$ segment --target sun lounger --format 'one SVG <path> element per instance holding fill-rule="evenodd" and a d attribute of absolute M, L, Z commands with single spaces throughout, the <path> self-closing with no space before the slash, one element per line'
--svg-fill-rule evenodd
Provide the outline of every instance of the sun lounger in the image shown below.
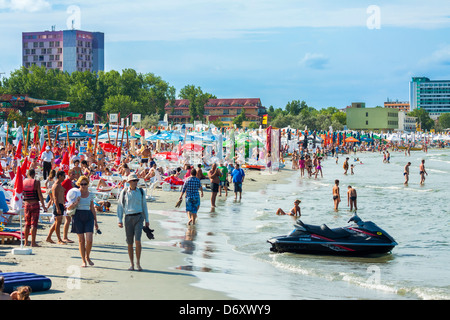
<path fill-rule="evenodd" d="M 2 245 L 6 243 L 11 243 L 16 240 L 21 240 L 21 233 L 19 232 L 8 232 L 0 231 L 0 240 Z M 23 233 L 22 234 L 23 236 Z"/>

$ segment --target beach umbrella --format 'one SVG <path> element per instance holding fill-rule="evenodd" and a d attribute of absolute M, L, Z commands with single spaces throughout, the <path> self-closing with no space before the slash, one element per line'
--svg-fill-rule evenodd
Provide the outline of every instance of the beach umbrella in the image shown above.
<path fill-rule="evenodd" d="M 204 149 L 201 145 L 193 143 L 185 143 L 181 148 L 182 151 L 189 151 L 200 152 Z"/>
<path fill-rule="evenodd" d="M 351 136 L 347 138 L 346 137 L 345 142 L 349 143 L 354 142 L 359 142 L 359 140 Z"/>
<path fill-rule="evenodd" d="M 116 146 L 110 143 L 100 143 L 99 145 L 105 152 L 116 153 L 118 152 L 119 148 Z"/>
<path fill-rule="evenodd" d="M 66 138 L 69 137 L 69 139 L 80 139 L 91 138 L 95 136 L 96 135 L 85 132 L 77 130 L 72 130 L 74 131 L 69 131 L 69 133 L 63 136 L 64 135 L 61 135 L 60 140 L 68 139 Z"/>
<path fill-rule="evenodd" d="M 159 152 L 161 153 L 154 154 L 153 157 L 157 159 L 163 160 L 167 160 L 176 161 L 178 160 L 178 156 L 176 153 L 172 152 Z"/>

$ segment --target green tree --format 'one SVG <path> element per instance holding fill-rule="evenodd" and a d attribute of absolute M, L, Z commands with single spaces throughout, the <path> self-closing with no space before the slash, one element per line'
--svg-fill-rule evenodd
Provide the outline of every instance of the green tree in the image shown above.
<path fill-rule="evenodd" d="M 408 115 L 413 117 L 417 117 L 417 122 L 420 123 L 422 131 L 423 130 L 429 130 L 434 127 L 434 122 L 430 117 L 427 111 L 423 109 L 414 109 L 414 110 L 408 113 Z"/>
<path fill-rule="evenodd" d="M 245 111 L 244 107 L 243 109 L 242 107 L 241 112 L 238 116 L 233 119 L 233 124 L 234 124 L 239 128 L 243 127 L 242 126 L 242 123 L 246 120 Z"/>
<path fill-rule="evenodd" d="M 286 112 L 289 114 L 294 115 L 298 115 L 303 109 L 308 107 L 305 101 L 295 100 L 290 101 L 292 102 L 288 102 L 285 108 Z"/>
<path fill-rule="evenodd" d="M 191 122 L 195 120 L 203 120 L 204 110 L 205 105 L 209 99 L 217 99 L 214 95 L 202 91 L 200 87 L 196 87 L 193 85 L 187 85 L 181 89 L 179 95 L 180 98 L 189 100 L 189 112 L 191 116 Z"/>
<path fill-rule="evenodd" d="M 105 101 L 104 109 L 106 113 L 119 113 L 125 117 L 131 113 L 139 113 L 138 105 L 139 106 L 138 102 L 134 101 L 130 96 L 122 95 L 117 95 L 107 98 Z"/>
<path fill-rule="evenodd" d="M 439 116 L 438 122 L 440 126 L 442 129 L 446 129 L 450 128 L 450 113 L 444 113 Z"/>
<path fill-rule="evenodd" d="M 152 115 L 148 115 L 144 116 L 140 124 L 140 126 L 145 128 L 149 128 L 153 126 L 158 126 L 159 116 L 158 114 L 154 114 Z"/>

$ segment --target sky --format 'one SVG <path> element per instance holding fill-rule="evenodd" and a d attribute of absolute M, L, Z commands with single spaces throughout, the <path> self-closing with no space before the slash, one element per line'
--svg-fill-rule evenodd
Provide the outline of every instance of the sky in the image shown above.
<path fill-rule="evenodd" d="M 21 33 L 48 30 L 55 24 L 57 30 L 68 30 L 74 22 L 75 28 L 88 31 L 100 31 L 105 33 L 105 71 L 131 68 L 141 73 L 154 73 L 177 89 L 177 94 L 185 85 L 194 85 L 220 98 L 259 98 L 265 107 L 284 108 L 291 100 L 303 100 L 310 106 L 318 109 L 330 107 L 344 108 L 354 102 L 365 102 L 367 107 L 382 105 L 387 100 L 409 101 L 409 83 L 412 77 L 424 76 L 434 80 L 450 80 L 450 0 L 369 0 L 315 0 L 135 0 L 131 1 L 99 0 L 60 1 L 48 0 L 0 0 L 0 71 L 7 76 L 21 66 Z"/>

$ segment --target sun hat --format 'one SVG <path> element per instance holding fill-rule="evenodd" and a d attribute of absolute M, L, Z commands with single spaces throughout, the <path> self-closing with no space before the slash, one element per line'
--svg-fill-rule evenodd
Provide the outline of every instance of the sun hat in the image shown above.
<path fill-rule="evenodd" d="M 132 174 L 129 174 L 127 178 L 127 182 L 129 182 L 135 180 L 139 180 L 138 176 L 134 173 L 130 173 Z"/>
<path fill-rule="evenodd" d="M 50 146 L 46 146 L 46 150 L 50 150 Z"/>

